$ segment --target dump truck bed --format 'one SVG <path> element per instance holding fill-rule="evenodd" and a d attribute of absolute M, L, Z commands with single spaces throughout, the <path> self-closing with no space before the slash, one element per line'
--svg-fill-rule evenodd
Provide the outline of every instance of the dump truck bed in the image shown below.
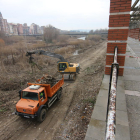
<path fill-rule="evenodd" d="M 57 82 L 56 83 L 56 84 L 51 87 L 51 85 L 49 84 L 40 84 L 32 83 L 28 83 L 29 86 L 34 85 L 40 85 L 41 87 L 45 87 L 45 89 L 47 93 L 48 97 L 52 97 L 60 88 L 64 83 L 64 78 L 63 78 Z"/>

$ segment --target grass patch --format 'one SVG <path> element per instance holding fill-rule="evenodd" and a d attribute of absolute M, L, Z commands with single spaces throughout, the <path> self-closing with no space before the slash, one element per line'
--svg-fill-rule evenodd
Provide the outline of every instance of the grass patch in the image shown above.
<path fill-rule="evenodd" d="M 96 71 L 94 66 L 90 67 L 87 67 L 85 71 L 85 74 L 88 75 L 92 74 Z"/>
<path fill-rule="evenodd" d="M 1 107 L 0 112 L 2 112 L 2 113 L 7 111 L 7 109 L 6 108 L 2 108 Z"/>
<path fill-rule="evenodd" d="M 94 98 L 87 98 L 89 99 L 84 99 L 84 103 L 91 103 L 92 105 L 93 107 L 96 102 L 96 99 Z"/>

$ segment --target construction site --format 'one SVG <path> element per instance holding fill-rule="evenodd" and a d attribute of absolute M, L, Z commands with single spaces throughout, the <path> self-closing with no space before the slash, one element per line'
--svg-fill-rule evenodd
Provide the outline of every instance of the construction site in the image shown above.
<path fill-rule="evenodd" d="M 56 40 L 51 44 L 45 44 L 41 37 L 9 37 L 9 40 L 14 38 L 14 43 L 10 44 L 7 48 L 2 46 L 7 44 L 0 38 L 0 64 L 0 118 L 0 139 L 3 140 L 83 140 L 139 140 L 140 138 L 140 84 L 140 7 L 139 0 L 135 0 L 133 4 L 131 0 L 110 0 L 109 22 L 108 27 L 108 35 L 104 34 L 86 35 L 84 40 L 74 36 L 65 37 L 61 38 L 61 41 Z"/>

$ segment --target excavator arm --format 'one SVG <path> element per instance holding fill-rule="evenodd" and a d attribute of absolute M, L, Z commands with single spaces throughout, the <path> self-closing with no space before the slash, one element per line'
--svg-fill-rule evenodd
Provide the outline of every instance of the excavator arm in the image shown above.
<path fill-rule="evenodd" d="M 52 57 L 60 59 L 61 62 L 67 62 L 67 59 L 66 61 L 62 55 L 61 55 L 50 52 L 42 50 L 37 50 L 33 51 L 30 51 L 26 53 L 26 56 L 30 56 L 30 61 L 31 63 L 33 58 L 34 59 L 32 56 L 32 54 L 46 55 Z"/>
<path fill-rule="evenodd" d="M 70 63 L 66 60 L 65 60 L 63 56 L 61 56 L 61 55 L 46 51 L 42 50 L 36 50 L 34 51 L 28 51 L 26 54 L 26 56 L 30 56 L 29 59 L 29 63 L 33 63 L 33 61 L 32 61 L 34 58 L 33 59 L 32 54 L 46 55 L 52 57 L 60 59 L 60 61 L 58 63 L 58 72 L 60 72 L 62 74 L 69 74 L 69 80 L 71 79 L 75 79 L 76 75 L 76 73 L 79 73 L 80 69 L 80 65 L 76 63 Z"/>

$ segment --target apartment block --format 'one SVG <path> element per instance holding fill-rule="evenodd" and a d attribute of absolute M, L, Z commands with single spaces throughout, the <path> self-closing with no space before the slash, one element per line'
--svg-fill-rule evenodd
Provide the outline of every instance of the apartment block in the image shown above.
<path fill-rule="evenodd" d="M 24 23 L 23 26 L 23 35 L 29 35 L 29 28 L 31 27 L 27 26 L 27 23 Z"/>
<path fill-rule="evenodd" d="M 40 28 L 40 26 L 35 24 L 36 23 L 33 23 L 29 26 L 27 26 L 27 23 L 24 23 L 23 25 L 19 23 L 17 24 L 13 23 L 9 23 L 8 24 L 7 19 L 3 19 L 2 13 L 0 11 L 0 31 L 3 31 L 5 34 L 10 35 L 32 35 L 43 34 L 44 32 L 44 30 L 45 26 L 41 26 Z"/>
<path fill-rule="evenodd" d="M 18 23 L 17 26 L 18 35 L 23 35 L 23 25 Z"/>
<path fill-rule="evenodd" d="M 3 28 L 5 33 L 8 34 L 9 34 L 9 29 L 7 21 L 7 19 L 3 19 Z"/>
<path fill-rule="evenodd" d="M 3 17 L 1 11 L 0 14 L 0 30 L 3 31 L 4 31 L 3 22 Z"/>

